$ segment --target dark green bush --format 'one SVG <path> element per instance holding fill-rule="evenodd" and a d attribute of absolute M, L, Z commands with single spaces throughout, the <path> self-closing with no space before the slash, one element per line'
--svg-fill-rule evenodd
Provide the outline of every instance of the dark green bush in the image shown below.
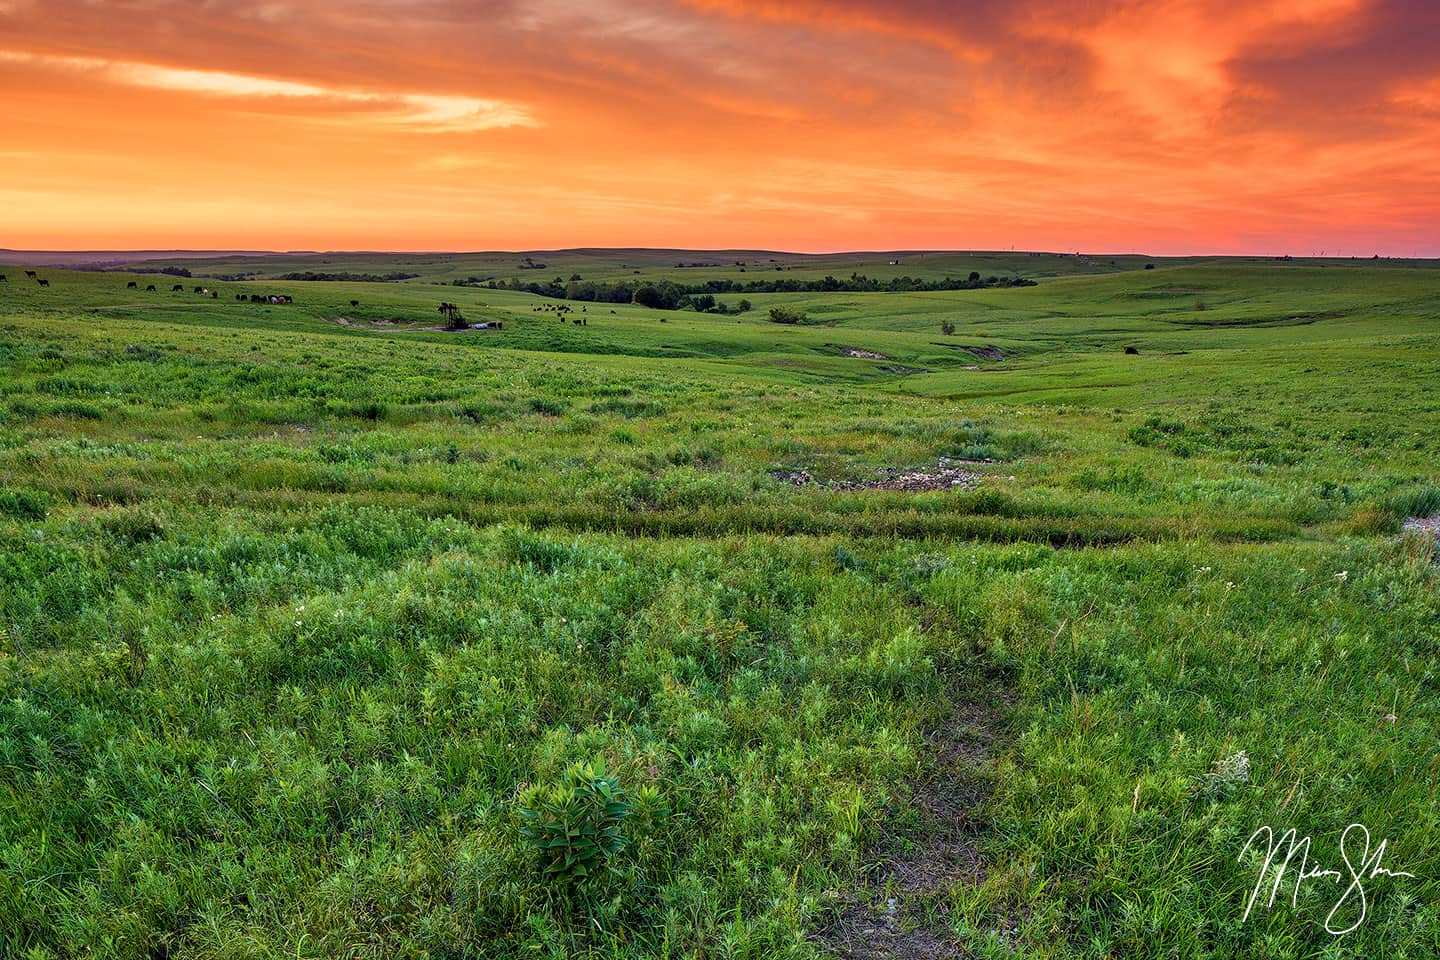
<path fill-rule="evenodd" d="M 532 845 L 543 873 L 568 887 L 600 880 L 608 873 L 611 861 L 629 842 L 620 830 L 632 809 L 620 784 L 611 778 L 599 762 L 582 762 L 568 767 L 560 782 L 547 787 L 532 787 L 522 799 L 520 814 L 524 822 L 521 833 Z"/>
<path fill-rule="evenodd" d="M 47 514 L 48 498 L 42 492 L 25 490 L 0 490 L 0 514 L 17 519 L 38 521 L 44 520 Z"/>

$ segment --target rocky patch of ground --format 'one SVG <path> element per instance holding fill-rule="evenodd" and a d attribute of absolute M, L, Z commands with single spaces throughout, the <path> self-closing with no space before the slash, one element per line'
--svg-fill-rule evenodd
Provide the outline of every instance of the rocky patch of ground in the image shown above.
<path fill-rule="evenodd" d="M 903 471 L 893 468 L 885 468 L 880 471 L 880 476 L 872 480 L 841 480 L 821 482 L 807 469 L 770 471 L 770 477 L 780 482 L 799 487 L 816 486 L 835 491 L 883 490 L 917 493 L 944 490 L 974 490 L 984 479 L 983 475 L 959 464 L 968 464 L 968 461 L 951 461 L 942 459 L 933 471 Z"/>
<path fill-rule="evenodd" d="M 1428 535 L 1440 539 L 1440 513 L 1427 517 L 1412 517 L 1405 522 L 1403 530 L 1407 534 L 1413 534 Z"/>
<path fill-rule="evenodd" d="M 879 360 L 891 360 L 891 357 L 872 351 L 862 349 L 845 347 L 837 344 L 826 344 L 827 348 L 835 350 L 845 356 L 853 358 Z"/>

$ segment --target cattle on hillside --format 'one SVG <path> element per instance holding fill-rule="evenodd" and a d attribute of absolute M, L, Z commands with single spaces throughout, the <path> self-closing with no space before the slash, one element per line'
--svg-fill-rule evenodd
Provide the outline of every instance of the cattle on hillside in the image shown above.
<path fill-rule="evenodd" d="M 130 281 L 127 285 L 127 289 L 136 289 L 138 285 L 136 281 Z"/>

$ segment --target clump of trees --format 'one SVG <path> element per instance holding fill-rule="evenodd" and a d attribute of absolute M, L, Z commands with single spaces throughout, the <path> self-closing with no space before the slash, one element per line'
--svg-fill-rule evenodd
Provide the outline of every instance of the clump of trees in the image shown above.
<path fill-rule="evenodd" d="M 768 318 L 770 322 L 790 325 L 803 324 L 808 321 L 808 315 L 802 311 L 783 306 L 771 308 Z"/>

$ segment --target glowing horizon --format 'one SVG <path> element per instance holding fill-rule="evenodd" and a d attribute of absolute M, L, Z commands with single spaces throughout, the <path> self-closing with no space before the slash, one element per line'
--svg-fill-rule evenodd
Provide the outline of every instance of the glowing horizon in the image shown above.
<path fill-rule="evenodd" d="M 21 249 L 485 250 L 614 247 L 795 250 L 1081 250 L 1107 253 L 1440 256 L 1440 52 L 1440 6 L 1419 0 L 1166 0 L 1075 5 L 1052 0 L 987 0 L 959 5 L 939 0 L 531 0 L 418 0 L 238 0 L 223 11 L 179 0 L 125 0 L 100 7 L 82 0 L 0 0 L 0 83 L 6 93 L 0 155 L 0 246 Z"/>

